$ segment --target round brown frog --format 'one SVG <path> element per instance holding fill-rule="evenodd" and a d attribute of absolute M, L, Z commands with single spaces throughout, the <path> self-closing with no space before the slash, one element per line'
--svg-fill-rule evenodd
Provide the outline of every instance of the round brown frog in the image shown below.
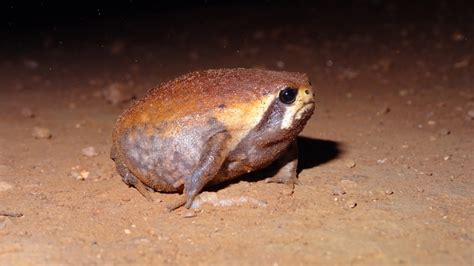
<path fill-rule="evenodd" d="M 114 129 L 111 157 L 115 162 L 117 170 L 125 183 L 136 188 L 142 195 L 151 200 L 148 191 L 175 192 L 183 192 L 184 199 L 174 207 L 183 206 L 189 208 L 194 198 L 207 185 L 222 182 L 265 167 L 276 161 L 279 167 L 278 173 L 267 181 L 293 184 L 296 180 L 297 157 L 296 138 L 314 111 L 314 96 L 308 78 L 304 74 L 240 68 L 211 70 L 189 73 L 148 91 L 145 97 L 133 103 L 119 118 Z"/>

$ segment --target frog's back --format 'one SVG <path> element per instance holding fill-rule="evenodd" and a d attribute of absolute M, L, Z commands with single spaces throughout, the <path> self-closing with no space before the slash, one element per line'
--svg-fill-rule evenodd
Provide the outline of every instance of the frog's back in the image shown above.
<path fill-rule="evenodd" d="M 203 114 L 209 112 L 209 110 L 217 110 L 258 100 L 263 96 L 273 92 L 278 84 L 286 83 L 293 84 L 298 84 L 302 81 L 307 81 L 306 75 L 297 73 L 271 71 L 256 69 L 247 69 L 239 68 L 237 69 L 221 69 L 201 71 L 189 73 L 171 81 L 165 83 L 148 91 L 144 98 L 134 103 L 128 109 L 119 119 L 119 125 L 123 128 L 127 128 L 135 126 L 139 124 L 156 124 L 179 120 L 185 116 Z"/>

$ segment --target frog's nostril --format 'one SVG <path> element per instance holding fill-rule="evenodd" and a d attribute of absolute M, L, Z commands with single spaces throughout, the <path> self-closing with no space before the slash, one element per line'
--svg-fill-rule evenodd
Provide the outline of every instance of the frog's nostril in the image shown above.
<path fill-rule="evenodd" d="M 305 90 L 305 94 L 309 95 L 310 94 L 309 90 Z"/>

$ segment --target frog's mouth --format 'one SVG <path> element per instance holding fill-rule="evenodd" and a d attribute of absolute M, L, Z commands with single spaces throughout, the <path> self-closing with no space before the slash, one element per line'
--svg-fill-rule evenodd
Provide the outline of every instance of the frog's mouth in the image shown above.
<path fill-rule="evenodd" d="M 315 103 L 316 102 L 312 101 L 305 104 L 296 111 L 294 119 L 299 120 L 304 117 L 309 116 L 313 113 L 315 107 Z"/>

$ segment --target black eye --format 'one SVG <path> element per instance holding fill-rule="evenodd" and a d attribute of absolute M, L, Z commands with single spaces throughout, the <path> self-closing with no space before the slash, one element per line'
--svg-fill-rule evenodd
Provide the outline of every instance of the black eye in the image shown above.
<path fill-rule="evenodd" d="M 298 91 L 297 89 L 288 87 L 280 91 L 279 98 L 282 103 L 289 104 L 293 103 L 295 101 Z"/>

